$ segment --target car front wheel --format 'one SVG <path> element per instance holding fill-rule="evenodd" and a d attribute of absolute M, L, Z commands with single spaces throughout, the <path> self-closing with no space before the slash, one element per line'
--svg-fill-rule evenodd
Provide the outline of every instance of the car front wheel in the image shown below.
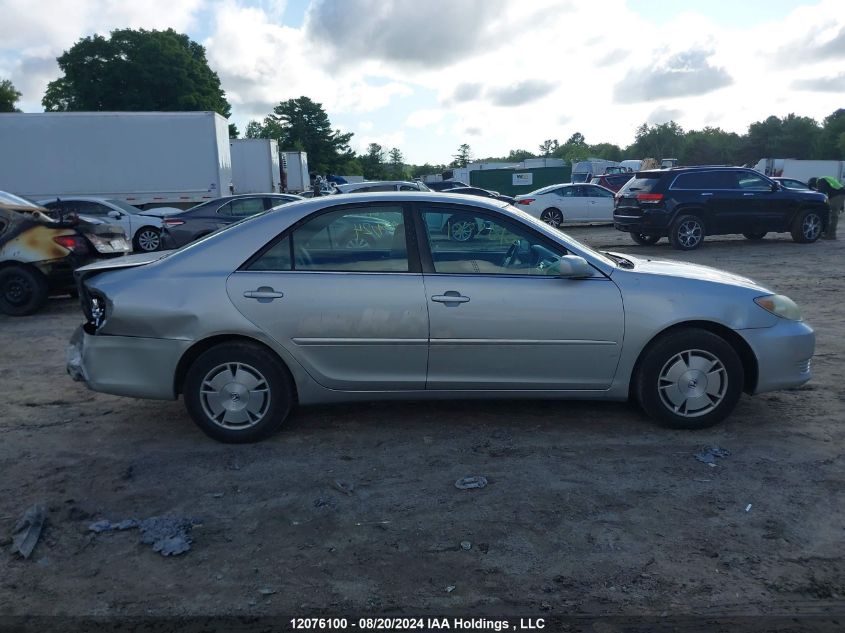
<path fill-rule="evenodd" d="M 669 237 L 672 247 L 679 250 L 692 250 L 697 248 L 702 244 L 705 234 L 704 222 L 697 215 L 681 215 L 672 226 Z"/>
<path fill-rule="evenodd" d="M 791 231 L 791 235 L 794 241 L 798 243 L 811 243 L 817 241 L 822 233 L 823 221 L 820 213 L 814 210 L 804 210 L 798 214 L 794 221 Z"/>
<path fill-rule="evenodd" d="M 683 328 L 667 334 L 655 341 L 644 353 L 638 366 L 635 385 L 637 399 L 647 414 L 667 426 L 684 429 L 704 428 L 718 423 L 730 414 L 740 398 L 743 386 L 744 374 L 740 358 L 729 343 L 715 333 L 695 328 Z"/>
<path fill-rule="evenodd" d="M 136 250 L 144 252 L 152 252 L 158 250 L 161 246 L 161 240 L 160 231 L 153 227 L 143 227 L 137 231 L 134 240 L 134 246 Z"/>
<path fill-rule="evenodd" d="M 214 439 L 226 443 L 248 443 L 260 440 L 278 430 L 287 418 L 294 403 L 292 380 L 279 359 L 267 349 L 255 344 L 243 342 L 222 343 L 202 353 L 191 365 L 187 373 L 183 389 L 186 407 L 191 417 L 203 432 Z"/>
<path fill-rule="evenodd" d="M 39 271 L 25 266 L 15 265 L 0 269 L 0 312 L 12 316 L 23 316 L 31 314 L 38 310 L 46 303 L 48 296 L 48 286 L 46 278 Z"/>

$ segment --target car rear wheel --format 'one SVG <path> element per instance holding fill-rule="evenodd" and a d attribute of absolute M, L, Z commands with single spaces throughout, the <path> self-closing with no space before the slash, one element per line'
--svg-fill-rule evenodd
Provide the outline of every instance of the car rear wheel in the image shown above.
<path fill-rule="evenodd" d="M 644 353 L 637 370 L 635 391 L 639 403 L 649 416 L 670 427 L 686 429 L 704 428 L 718 423 L 730 414 L 741 396 L 744 378 L 741 360 L 730 344 L 718 335 L 697 328 L 683 328 L 667 334 L 652 344 Z"/>
<path fill-rule="evenodd" d="M 812 243 L 819 239 L 822 233 L 823 221 L 820 213 L 814 210 L 805 210 L 800 212 L 795 219 L 791 231 L 791 235 L 794 241 L 798 243 Z"/>
<path fill-rule="evenodd" d="M 471 240 L 477 232 L 478 228 L 474 218 L 469 218 L 451 217 L 448 223 L 449 238 L 455 241 L 462 242 Z"/>
<path fill-rule="evenodd" d="M 161 239 L 160 230 L 153 227 L 143 227 L 136 232 L 133 242 L 135 250 L 146 252 L 152 252 L 158 250 L 161 246 Z"/>
<path fill-rule="evenodd" d="M 256 344 L 235 342 L 220 344 L 201 354 L 192 364 L 187 373 L 183 389 L 186 407 L 193 420 L 209 436 L 223 443 L 248 443 L 261 440 L 279 429 L 288 416 L 294 402 L 292 381 L 286 369 L 271 352 Z"/>
<path fill-rule="evenodd" d="M 0 270 L 0 312 L 12 316 L 23 316 L 31 314 L 37 311 L 45 304 L 48 297 L 48 285 L 45 276 L 35 269 L 23 266 L 16 265 L 6 267 Z"/>
<path fill-rule="evenodd" d="M 705 230 L 703 221 L 697 215 L 681 215 L 672 226 L 669 236 L 670 242 L 673 248 L 680 250 L 692 250 L 698 248 L 703 242 L 705 235 Z"/>
<path fill-rule="evenodd" d="M 564 218 L 563 213 L 558 209 L 554 208 L 550 208 L 545 210 L 541 213 L 540 220 L 555 228 L 559 228 L 564 222 Z"/>
<path fill-rule="evenodd" d="M 657 243 L 662 237 L 658 235 L 650 235 L 641 233 L 631 232 L 630 235 L 634 242 L 641 245 L 652 245 Z"/>
<path fill-rule="evenodd" d="M 767 233 L 767 231 L 750 231 L 742 233 L 746 239 L 754 241 L 758 241 L 763 239 Z"/>

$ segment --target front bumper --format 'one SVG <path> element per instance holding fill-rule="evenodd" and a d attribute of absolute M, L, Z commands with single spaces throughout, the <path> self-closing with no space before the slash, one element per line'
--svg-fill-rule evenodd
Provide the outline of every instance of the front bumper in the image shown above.
<path fill-rule="evenodd" d="M 73 334 L 66 353 L 67 371 L 74 380 L 84 382 L 90 390 L 116 395 L 155 399 L 176 399 L 175 376 L 179 361 L 192 342 L 181 340 L 101 335 L 89 335 L 80 326 Z"/>
<path fill-rule="evenodd" d="M 752 349 L 758 361 L 758 378 L 752 392 L 754 394 L 799 386 L 807 382 L 812 377 L 811 362 L 815 346 L 815 334 L 811 327 L 805 323 L 780 319 L 774 327 L 737 330 Z"/>

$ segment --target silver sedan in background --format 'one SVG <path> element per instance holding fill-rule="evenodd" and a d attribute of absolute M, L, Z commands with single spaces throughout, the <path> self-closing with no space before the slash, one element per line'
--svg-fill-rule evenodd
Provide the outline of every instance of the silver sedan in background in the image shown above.
<path fill-rule="evenodd" d="M 289 204 L 245 220 L 176 251 L 138 255 L 83 267 L 77 273 L 86 320 L 74 335 L 68 350 L 68 372 L 93 390 L 132 397 L 174 399 L 182 394 L 189 414 L 207 435 L 224 442 L 255 442 L 279 428 L 296 404 L 384 399 L 521 398 L 636 400 L 651 417 L 676 428 L 702 428 L 726 418 L 741 396 L 800 385 L 809 379 L 815 338 L 793 301 L 745 278 L 703 266 L 597 252 L 512 206 L 475 197 L 433 193 L 395 192 L 333 196 Z M 468 242 L 452 241 L 439 220 L 454 215 L 472 218 L 487 229 Z"/>

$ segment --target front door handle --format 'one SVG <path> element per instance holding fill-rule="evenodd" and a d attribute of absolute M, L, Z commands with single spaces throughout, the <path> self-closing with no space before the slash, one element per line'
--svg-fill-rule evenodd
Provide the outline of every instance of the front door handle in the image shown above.
<path fill-rule="evenodd" d="M 470 298 L 462 295 L 456 291 L 448 291 L 441 295 L 435 295 L 431 297 L 431 301 L 447 304 L 457 304 L 469 302 Z"/>
<path fill-rule="evenodd" d="M 256 299 L 261 303 L 265 303 L 270 302 L 277 298 L 281 298 L 284 296 L 284 292 L 275 291 L 272 287 L 262 286 L 256 290 L 246 291 L 242 294 L 246 298 Z"/>
<path fill-rule="evenodd" d="M 702 196 L 711 196 L 714 194 L 711 192 L 705 192 L 700 194 Z"/>

